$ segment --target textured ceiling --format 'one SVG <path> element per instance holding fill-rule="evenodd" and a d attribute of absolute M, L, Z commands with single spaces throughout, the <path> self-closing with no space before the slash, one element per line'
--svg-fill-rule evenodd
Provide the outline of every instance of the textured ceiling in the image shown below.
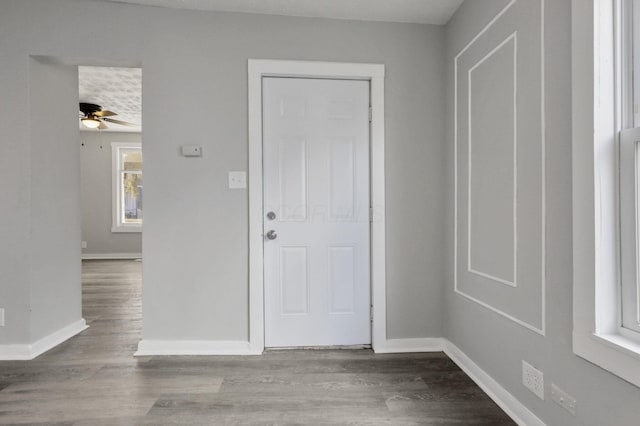
<path fill-rule="evenodd" d="M 142 92 L 142 70 L 138 68 L 89 67 L 79 66 L 79 101 L 101 105 L 103 110 L 108 110 L 118 114 L 112 118 L 140 125 L 142 124 L 142 105 L 141 100 Z M 110 123 L 105 124 L 110 128 L 105 131 L 140 132 L 141 127 L 133 128 Z M 88 130 L 87 128 L 81 125 L 81 130 Z"/>
<path fill-rule="evenodd" d="M 103 0 L 109 1 L 186 9 L 217 11 L 240 12 L 277 15 L 378 21 L 398 22 L 445 25 L 464 0 Z"/>

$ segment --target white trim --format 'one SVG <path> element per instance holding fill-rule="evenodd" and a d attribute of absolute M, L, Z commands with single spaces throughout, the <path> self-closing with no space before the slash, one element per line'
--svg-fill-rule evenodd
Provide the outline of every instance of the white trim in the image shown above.
<path fill-rule="evenodd" d="M 476 275 L 513 287 L 517 287 L 517 202 L 517 87 L 517 66 L 518 50 L 517 31 L 515 31 L 488 53 L 468 70 L 468 149 L 467 204 L 467 271 Z M 471 263 L 471 222 L 472 172 L 473 168 L 472 159 L 472 132 L 471 119 L 472 87 L 472 72 L 512 40 L 514 41 L 513 52 L 514 56 L 513 67 L 514 78 L 513 109 L 514 124 L 513 135 L 513 243 L 513 281 L 497 277 L 472 268 Z"/>
<path fill-rule="evenodd" d="M 59 330 L 48 335 L 31 344 L 16 344 L 0 345 L 0 361 L 9 360 L 31 360 L 65 341 L 88 328 L 85 320 L 82 317 L 81 319 L 64 327 Z"/>
<path fill-rule="evenodd" d="M 444 353 L 465 372 L 483 391 L 519 425 L 524 426 L 545 426 L 545 423 L 540 419 L 506 389 L 474 362 L 452 342 L 444 340 Z"/>
<path fill-rule="evenodd" d="M 573 335 L 573 352 L 577 355 L 636 386 L 640 387 L 640 370 L 638 366 L 640 362 L 638 355 L 639 345 L 632 346 L 628 346 L 632 341 L 619 335 L 606 335 L 586 334 L 578 330 L 574 330 Z"/>
<path fill-rule="evenodd" d="M 84 253 L 83 252 L 82 257 L 83 260 L 98 260 L 103 259 L 107 260 L 114 259 L 112 260 L 123 259 L 137 259 L 142 258 L 142 253 Z"/>
<path fill-rule="evenodd" d="M 142 233 L 142 225 L 138 224 L 123 224 L 119 226 L 121 227 L 113 227 L 112 225 L 111 232 L 114 233 Z"/>
<path fill-rule="evenodd" d="M 511 0 L 457 55 L 456 55 L 454 61 L 454 289 L 455 293 L 472 301 L 524 327 L 541 335 L 546 335 L 546 156 L 545 83 L 545 34 L 544 30 L 545 24 L 545 0 L 540 0 L 541 6 L 541 52 L 540 56 L 541 66 L 541 183 L 541 251 L 541 327 L 539 328 L 502 311 L 472 296 L 465 293 L 458 288 L 458 275 L 457 271 L 458 261 L 458 143 L 458 59 L 464 53 L 487 31 L 519 0 Z"/>
<path fill-rule="evenodd" d="M 504 14 L 515 4 L 517 0 L 512 0 L 483 28 L 457 55 L 456 56 L 456 60 L 460 56 L 487 31 L 491 28 L 500 17 Z"/>
<path fill-rule="evenodd" d="M 143 228 L 143 224 L 135 223 L 123 223 L 120 217 L 122 199 L 120 196 L 120 154 L 119 156 L 120 149 L 127 148 L 142 149 L 142 146 L 140 142 L 111 142 L 112 158 L 112 202 L 111 206 L 112 214 L 112 222 L 111 233 L 141 233 Z"/>
<path fill-rule="evenodd" d="M 374 350 L 376 354 L 389 353 L 402 353 L 425 352 L 442 352 L 444 349 L 444 345 L 445 339 L 441 338 L 402 338 L 400 339 L 389 339 L 384 342 L 384 344 L 380 345 Z"/>
<path fill-rule="evenodd" d="M 640 235 L 638 231 L 640 212 L 640 198 L 638 181 L 640 169 L 640 127 L 620 131 L 619 138 L 619 181 L 620 247 L 620 333 L 628 332 L 625 337 L 633 334 L 635 339 L 640 338 L 640 286 L 640 262 L 638 262 L 639 239 Z"/>
<path fill-rule="evenodd" d="M 307 61 L 262 60 L 248 59 L 249 149 L 249 343 L 252 353 L 264 351 L 264 326 L 263 235 L 262 125 L 262 77 L 273 76 L 352 79 L 369 80 L 371 85 L 371 106 L 372 110 L 371 129 L 371 205 L 373 209 L 373 219 L 371 225 L 371 270 L 373 315 L 372 334 L 372 346 L 375 350 L 387 341 L 386 328 L 386 265 L 385 242 L 385 193 L 384 160 L 384 87 L 385 66 L 381 64 L 365 64 Z"/>
<path fill-rule="evenodd" d="M 540 39 L 541 53 L 540 58 L 541 74 L 541 105 L 540 103 L 541 113 L 540 117 L 541 123 L 541 181 L 541 228 L 542 232 L 541 237 L 541 268 L 542 272 L 541 301 L 541 325 L 540 334 L 546 337 L 546 239 L 546 230 L 547 202 L 546 185 L 547 181 L 546 176 L 546 167 L 547 163 L 546 158 L 546 94 L 545 90 L 546 86 L 546 67 L 545 20 L 545 0 L 541 0 L 541 18 Z"/>
<path fill-rule="evenodd" d="M 221 341 L 199 340 L 141 340 L 138 345 L 138 349 L 133 356 L 177 355 L 258 355 L 262 354 L 262 350 L 254 351 L 251 346 L 250 342 L 242 341 Z"/>
<path fill-rule="evenodd" d="M 494 281 L 500 284 L 503 284 L 513 288 L 517 287 L 517 283 L 504 279 L 485 273 L 476 270 L 471 268 L 469 264 L 467 270 L 468 272 L 475 275 Z M 515 272 L 514 274 L 514 278 L 516 276 Z M 515 255 L 514 258 L 515 260 Z"/>

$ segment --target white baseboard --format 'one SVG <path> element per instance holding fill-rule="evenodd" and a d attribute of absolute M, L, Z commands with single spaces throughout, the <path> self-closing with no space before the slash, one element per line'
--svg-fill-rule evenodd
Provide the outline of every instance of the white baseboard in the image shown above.
<path fill-rule="evenodd" d="M 173 341 L 163 340 L 141 340 L 138 345 L 138 350 L 133 356 L 175 355 L 260 355 L 262 351 L 257 352 L 251 348 L 250 343 L 246 341 L 219 341 L 189 340 L 177 340 Z"/>
<path fill-rule="evenodd" d="M 445 339 L 439 338 L 404 338 L 402 339 L 389 339 L 381 344 L 375 344 L 373 349 L 375 353 L 400 353 L 423 352 L 442 352 L 444 349 L 444 345 Z"/>
<path fill-rule="evenodd" d="M 107 260 L 130 259 L 135 259 L 142 258 L 142 253 L 93 253 L 95 254 L 89 253 L 82 253 L 82 260 Z"/>
<path fill-rule="evenodd" d="M 502 386 L 483 370 L 456 346 L 447 340 L 444 340 L 444 351 L 450 359 L 456 363 L 480 388 L 520 426 L 545 426 L 545 423 L 541 420 Z"/>
<path fill-rule="evenodd" d="M 31 344 L 16 344 L 0 345 L 0 360 L 31 360 L 88 328 L 84 319 L 81 319 Z"/>

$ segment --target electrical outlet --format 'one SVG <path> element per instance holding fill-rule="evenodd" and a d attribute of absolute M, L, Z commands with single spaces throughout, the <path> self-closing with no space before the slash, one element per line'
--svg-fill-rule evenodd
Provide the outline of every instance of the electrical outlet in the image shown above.
<path fill-rule="evenodd" d="M 522 364 L 522 384 L 526 387 L 542 400 L 544 400 L 544 380 L 543 373 L 535 368 L 525 361 L 523 359 Z"/>
<path fill-rule="evenodd" d="M 0 308 L 0 327 L 6 326 L 5 325 L 5 313 L 4 308 Z"/>
<path fill-rule="evenodd" d="M 82 241 L 81 243 L 81 247 L 82 249 L 86 249 L 87 247 L 87 243 L 86 241 Z"/>
<path fill-rule="evenodd" d="M 576 399 L 571 396 L 558 387 L 554 384 L 552 384 L 551 389 L 551 399 L 574 416 L 576 415 Z"/>

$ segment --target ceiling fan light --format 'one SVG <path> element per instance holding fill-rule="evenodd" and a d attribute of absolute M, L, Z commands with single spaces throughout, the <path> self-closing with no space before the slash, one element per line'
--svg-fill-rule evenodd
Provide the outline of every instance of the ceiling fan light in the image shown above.
<path fill-rule="evenodd" d="M 97 128 L 99 127 L 101 123 L 98 119 L 91 117 L 85 117 L 81 119 L 82 124 L 86 127 L 91 128 Z"/>

